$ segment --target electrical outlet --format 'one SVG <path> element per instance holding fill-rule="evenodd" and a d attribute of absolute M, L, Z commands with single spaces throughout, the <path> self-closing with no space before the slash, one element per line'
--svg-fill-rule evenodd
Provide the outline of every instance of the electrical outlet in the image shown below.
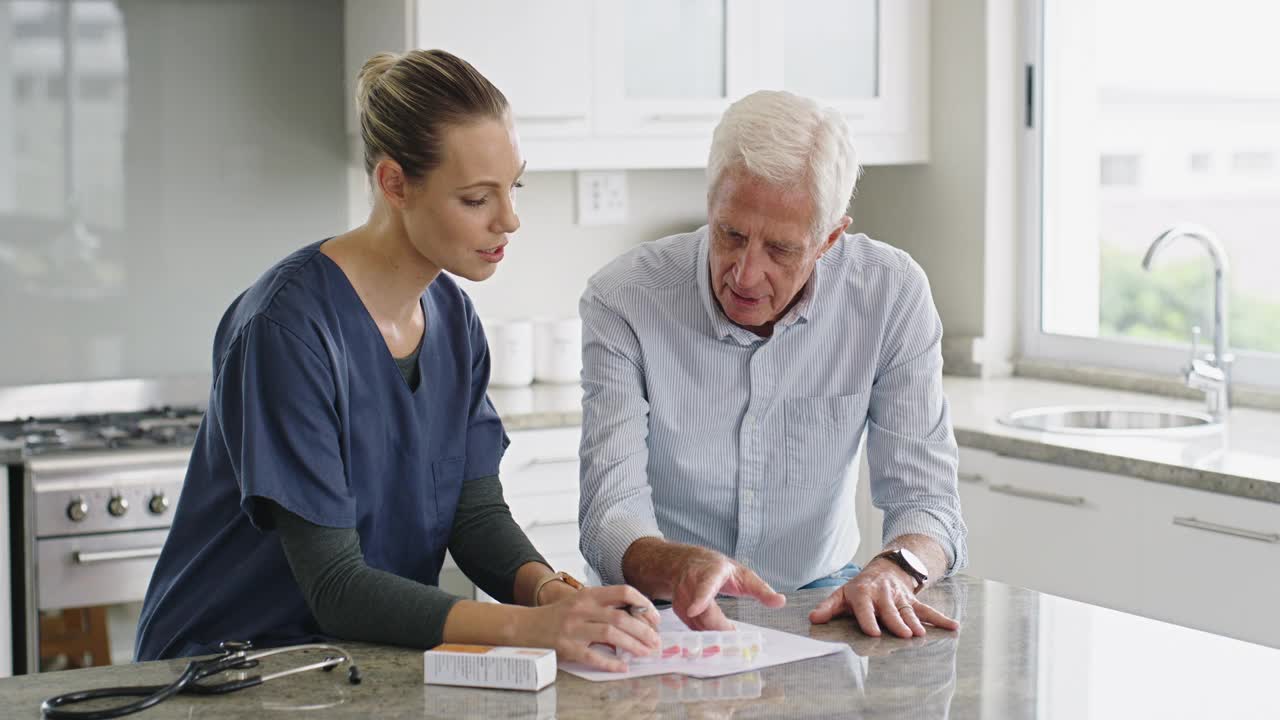
<path fill-rule="evenodd" d="M 628 214 L 628 197 L 625 171 L 610 171 L 606 172 L 577 172 L 578 188 L 577 221 L 579 225 L 601 225 L 626 223 Z"/>

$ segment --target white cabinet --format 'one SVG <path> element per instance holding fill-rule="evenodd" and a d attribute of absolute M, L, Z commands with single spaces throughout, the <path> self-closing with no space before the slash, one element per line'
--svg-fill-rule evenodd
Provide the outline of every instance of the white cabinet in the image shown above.
<path fill-rule="evenodd" d="M 595 96 L 599 113 L 598 134 L 608 137 L 684 137 L 701 139 L 700 149 L 709 147 L 709 139 L 720 116 L 732 101 L 758 87 L 759 74 L 756 62 L 759 45 L 760 3 L 756 0 L 606 0 L 600 3 L 596 31 Z M 690 156 L 687 161 L 693 167 L 705 164 L 706 151 L 700 157 Z"/>
<path fill-rule="evenodd" d="M 351 97 L 355 75 L 363 61 L 375 51 L 438 47 L 460 54 L 493 80 L 513 104 L 525 156 L 533 170 L 705 167 L 714 124 L 731 101 L 759 88 L 790 89 L 840 109 L 849 119 L 863 164 L 914 163 L 928 161 L 928 0 L 539 0 L 480 0 L 468 3 L 447 3 L 442 0 L 347 0 L 345 70 Z M 359 133 L 354 111 L 348 111 L 348 132 Z"/>
<path fill-rule="evenodd" d="M 1184 488 L 1127 477 L 999 456 L 988 452 L 961 448 L 960 485 L 963 512 L 969 531 L 970 574 L 1280 648 L 1280 624 L 1269 621 L 1263 608 L 1280 607 L 1280 505 Z"/>
<path fill-rule="evenodd" d="M 1128 478 L 999 456 L 989 452 L 960 448 L 960 489 L 963 515 L 968 528 L 969 573 L 1073 599 L 1131 612 L 1140 610 L 1140 590 L 1132 575 L 1137 559 L 1130 556 L 1138 533 L 1132 515 L 1140 505 L 1142 483 Z"/>
<path fill-rule="evenodd" d="M 418 0 L 415 47 L 444 49 L 470 62 L 505 94 L 513 109 L 522 141 L 553 137 L 583 137 L 589 133 L 591 114 L 591 64 L 594 3 L 590 0 L 539 0 L 535 2 L 510 2 L 503 0 L 473 0 L 463 3 L 438 0 Z"/>
<path fill-rule="evenodd" d="M 556 570 L 563 570 L 579 578 L 584 578 L 585 561 L 580 553 L 578 524 L 579 478 L 578 454 L 580 427 L 509 431 L 511 443 L 501 462 L 500 475 L 506 501 L 516 522 L 522 527 L 535 547 Z M 475 587 L 447 557 L 440 586 L 455 594 L 482 600 L 492 599 Z"/>
<path fill-rule="evenodd" d="M 849 123 L 863 164 L 926 162 L 928 158 L 928 124 L 929 0 L 760 0 L 759 42 L 756 48 L 757 86 L 782 89 L 811 97 L 842 112 Z"/>
<path fill-rule="evenodd" d="M 1144 615 L 1250 641 L 1280 647 L 1280 623 L 1271 614 L 1272 608 L 1280 608 L 1280 504 L 1154 483 L 1146 483 L 1138 533 L 1143 542 L 1140 560 L 1146 567 L 1143 602 Z"/>

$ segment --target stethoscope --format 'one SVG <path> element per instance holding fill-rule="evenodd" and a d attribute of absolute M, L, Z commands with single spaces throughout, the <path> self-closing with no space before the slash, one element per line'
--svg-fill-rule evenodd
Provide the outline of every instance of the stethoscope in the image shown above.
<path fill-rule="evenodd" d="M 43 716 L 55 720 L 103 720 L 120 717 L 147 709 L 178 694 L 205 695 L 220 695 L 259 685 L 269 681 L 310 670 L 321 669 L 327 672 L 345 662 L 349 664 L 348 679 L 351 684 L 360 684 L 362 677 L 350 654 L 339 646 L 325 644 L 307 644 L 249 652 L 252 646 L 250 642 L 224 641 L 219 646 L 221 654 L 208 659 L 190 661 L 179 677 L 167 685 L 129 686 L 94 689 L 68 693 L 49 698 L 41 704 Z M 320 661 L 270 674 L 248 676 L 213 684 L 200 684 L 200 680 L 226 671 L 245 670 L 258 666 L 260 659 L 279 654 L 307 650 L 319 650 L 338 654 L 326 656 Z M 138 696 L 142 699 L 117 707 L 88 711 L 65 710 L 60 707 L 98 699 Z"/>

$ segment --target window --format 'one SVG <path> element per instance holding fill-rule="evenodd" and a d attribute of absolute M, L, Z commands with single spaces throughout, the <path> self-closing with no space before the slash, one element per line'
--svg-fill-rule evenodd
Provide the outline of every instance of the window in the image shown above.
<path fill-rule="evenodd" d="M 1103 155 L 1100 159 L 1100 184 L 1104 186 L 1138 186 L 1140 163 L 1139 155 L 1131 155 Z"/>
<path fill-rule="evenodd" d="M 1212 155 L 1207 152 L 1196 152 L 1189 155 L 1189 166 L 1192 172 L 1198 174 L 1211 172 L 1213 166 Z"/>
<path fill-rule="evenodd" d="M 1212 335 L 1212 264 L 1203 246 L 1187 238 L 1174 243 L 1145 272 L 1140 262 L 1152 239 L 1174 224 L 1195 223 L 1214 232 L 1229 256 L 1229 345 L 1237 357 L 1233 377 L 1249 384 L 1280 386 L 1280 249 L 1280 72 L 1280 47 L 1270 29 L 1280 25 L 1280 3 L 1228 0 L 1211 3 L 1169 3 L 1165 0 L 1024 0 L 1029 7 L 1029 86 L 1034 88 L 1025 162 L 1027 269 L 1039 282 L 1027 283 L 1022 353 L 1031 358 L 1120 367 L 1172 374 L 1186 363 L 1193 326 Z"/>

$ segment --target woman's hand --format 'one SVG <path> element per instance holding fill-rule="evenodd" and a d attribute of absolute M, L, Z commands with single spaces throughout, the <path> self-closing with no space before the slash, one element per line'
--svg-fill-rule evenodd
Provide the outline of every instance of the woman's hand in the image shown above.
<path fill-rule="evenodd" d="M 658 613 L 649 600 L 631 586 L 615 586 L 585 588 L 559 601 L 533 609 L 529 616 L 531 621 L 522 633 L 525 645 L 555 649 L 558 659 L 582 663 L 598 670 L 621 672 L 627 669 L 626 663 L 590 648 L 593 643 L 607 644 L 637 656 L 645 656 L 660 649 L 660 639 L 656 629 L 658 625 Z M 630 615 L 627 606 L 647 607 L 649 611 L 638 616 Z"/>

